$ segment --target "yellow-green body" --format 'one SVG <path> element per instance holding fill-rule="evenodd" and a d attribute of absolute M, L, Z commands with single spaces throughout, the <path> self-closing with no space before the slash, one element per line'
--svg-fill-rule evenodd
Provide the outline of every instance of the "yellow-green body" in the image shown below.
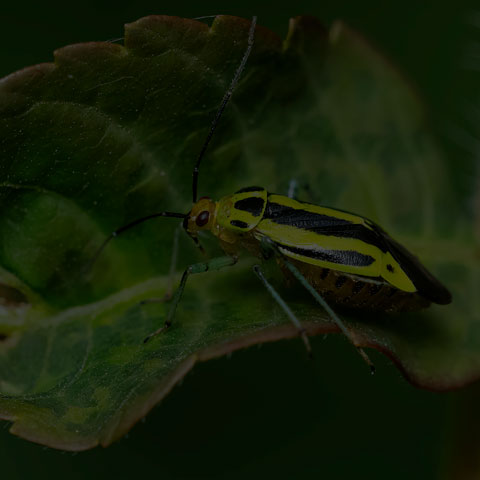
<path fill-rule="evenodd" d="M 419 308 L 424 308 L 431 301 L 438 303 L 449 303 L 451 299 L 448 290 L 423 267 L 416 257 L 395 241 L 376 224 L 364 217 L 340 210 L 298 201 L 289 197 L 269 193 L 262 187 L 248 187 L 215 202 L 208 198 L 202 198 L 193 206 L 185 225 L 189 234 L 195 237 L 198 230 L 208 229 L 217 237 L 226 253 L 236 256 L 241 248 L 245 248 L 255 254 L 261 254 L 259 246 L 262 238 L 267 238 L 283 256 L 293 260 L 304 272 L 310 283 L 324 293 L 328 288 L 328 282 L 322 282 L 318 278 L 326 268 L 333 273 L 336 279 L 341 275 L 349 280 L 336 283 L 351 285 L 350 290 L 343 288 L 341 298 L 348 303 L 349 291 L 355 288 L 354 284 L 360 282 L 389 286 L 402 293 L 402 303 L 408 297 Z M 196 221 L 201 213 L 209 220 L 205 223 Z M 386 295 L 387 289 L 380 292 L 376 289 L 375 294 Z"/>

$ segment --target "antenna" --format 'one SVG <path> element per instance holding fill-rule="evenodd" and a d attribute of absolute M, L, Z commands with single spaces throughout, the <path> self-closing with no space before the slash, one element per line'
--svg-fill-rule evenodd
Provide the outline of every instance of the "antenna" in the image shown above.
<path fill-rule="evenodd" d="M 102 252 L 110 241 L 126 231 L 136 226 L 141 223 L 157 217 L 169 217 L 180 218 L 184 219 L 188 216 L 186 214 L 182 214 L 171 212 L 161 212 L 159 213 L 151 214 L 147 216 L 139 218 L 121 227 L 114 231 L 107 237 L 91 259 L 88 263 L 85 269 L 85 272 L 89 272 Z"/>
<path fill-rule="evenodd" d="M 197 199 L 198 176 L 199 172 L 199 167 L 202 160 L 212 137 L 214 133 L 225 108 L 237 84 L 246 64 L 253 46 L 257 17 L 253 16 L 249 32 L 248 43 L 247 48 L 231 82 L 229 87 L 222 100 L 211 125 L 210 130 L 200 152 L 193 170 L 193 182 L 192 187 L 193 199 L 193 203 L 196 203 Z"/>
<path fill-rule="evenodd" d="M 211 125 L 209 133 L 199 155 L 193 171 L 193 203 L 196 203 L 197 196 L 198 173 L 200 164 L 224 110 L 235 88 L 244 69 L 253 46 L 255 29 L 256 25 L 257 17 L 254 16 L 251 23 L 248 40 L 248 46 L 237 69 L 229 87 L 222 100 L 218 110 Z M 161 212 L 139 218 L 119 228 L 108 236 L 96 252 L 86 267 L 86 272 L 90 271 L 93 266 L 100 255 L 110 241 L 127 230 L 131 229 L 141 223 L 157 217 L 172 217 L 185 219 L 189 214 L 183 214 L 171 212 Z M 197 246 L 204 252 L 196 237 L 192 237 Z"/>

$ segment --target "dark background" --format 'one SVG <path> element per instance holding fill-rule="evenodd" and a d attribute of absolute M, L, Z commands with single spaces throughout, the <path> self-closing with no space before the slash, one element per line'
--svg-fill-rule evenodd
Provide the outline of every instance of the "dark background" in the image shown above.
<path fill-rule="evenodd" d="M 0 474 L 4 479 L 113 477 L 198 478 L 327 478 L 393 479 L 440 478 L 480 478 L 480 450 L 475 433 L 478 388 L 443 394 L 420 391 L 406 382 L 392 364 L 377 352 L 370 353 L 379 371 L 373 378 L 345 339 L 334 335 L 312 339 L 315 361 L 307 360 L 301 341 L 285 341 L 239 352 L 230 357 L 199 365 L 129 436 L 110 447 L 77 454 L 62 453 L 29 443 L 9 434 L 7 421 L 0 424 L 0 432 Z M 338 17 L 364 34 L 404 71 L 423 97 L 440 142 L 451 156 L 470 155 L 469 144 L 456 127 L 465 125 L 465 105 L 476 103 L 476 78 L 468 57 L 480 37 L 480 4 L 463 0 L 453 2 L 423 1 L 386 2 L 377 0 L 351 1 L 294 2 L 290 5 L 266 1 L 259 6 L 253 1 L 174 2 L 175 6 L 161 1 L 113 2 L 27 2 L 22 0 L 2 5 L 0 13 L 1 76 L 31 64 L 52 60 L 52 50 L 76 42 L 114 39 L 123 36 L 123 24 L 149 14 L 166 14 L 190 17 L 225 13 L 246 17 L 258 14 L 260 23 L 285 36 L 290 16 L 312 14 L 329 24 Z"/>

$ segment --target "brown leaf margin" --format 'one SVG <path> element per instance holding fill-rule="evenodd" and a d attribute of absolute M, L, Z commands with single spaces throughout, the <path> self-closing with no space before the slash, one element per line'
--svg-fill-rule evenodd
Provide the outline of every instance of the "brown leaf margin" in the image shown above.
<path fill-rule="evenodd" d="M 61 438 L 54 437 L 50 434 L 42 435 L 42 430 L 36 431 L 22 424 L 21 418 L 0 414 L 0 419 L 13 422 L 9 432 L 26 440 L 56 449 L 75 452 L 88 450 L 98 446 L 107 447 L 127 434 L 135 424 L 142 419 L 185 378 L 188 372 L 199 362 L 205 362 L 255 345 L 298 338 L 298 332 L 294 326 L 289 324 L 285 324 L 280 326 L 270 327 L 235 340 L 212 346 L 191 355 L 180 364 L 171 375 L 158 384 L 156 388 L 147 395 L 139 397 L 124 406 L 110 422 L 110 427 L 103 431 L 99 437 L 76 442 L 66 442 Z M 373 348 L 388 357 L 412 385 L 424 389 L 435 392 L 455 390 L 478 379 L 473 377 L 465 382 L 450 385 L 446 388 L 433 382 L 429 383 L 421 382 L 403 366 L 400 358 L 382 345 L 368 339 L 368 335 L 356 329 L 351 329 L 358 347 Z M 309 336 L 336 333 L 341 333 L 335 324 L 323 320 L 304 322 L 305 328 Z M 369 370 L 365 366 L 365 375 L 369 375 Z"/>

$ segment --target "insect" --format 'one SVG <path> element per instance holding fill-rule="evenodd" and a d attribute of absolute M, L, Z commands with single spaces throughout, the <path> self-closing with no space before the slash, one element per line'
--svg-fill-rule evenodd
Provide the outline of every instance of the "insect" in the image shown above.
<path fill-rule="evenodd" d="M 282 271 L 300 282 L 329 315 L 355 346 L 352 334 L 329 305 L 335 304 L 345 308 L 385 312 L 397 312 L 414 311 L 426 308 L 432 303 L 447 304 L 451 302 L 451 294 L 409 251 L 393 239 L 379 226 L 367 218 L 341 210 L 299 201 L 293 198 L 268 192 L 265 188 L 255 186 L 243 188 L 232 194 L 215 201 L 208 197 L 197 198 L 199 167 L 222 114 L 244 69 L 253 46 L 256 21 L 254 16 L 250 28 L 247 48 L 216 114 L 205 142 L 194 167 L 192 184 L 193 206 L 188 213 L 161 212 L 142 217 L 111 233 L 97 252 L 95 259 L 111 239 L 142 222 L 159 217 L 183 218 L 183 228 L 199 247 L 198 232 L 209 231 L 217 238 L 226 255 L 189 266 L 184 272 L 163 326 L 147 337 L 146 341 L 170 327 L 189 276 L 234 265 L 241 251 L 246 251 L 260 258 L 274 256 Z M 254 272 L 296 327 L 308 350 L 310 346 L 305 330 L 295 315 L 264 275 L 261 265 L 254 265 Z M 373 365 L 363 350 L 357 347 L 359 352 L 374 372 Z"/>

